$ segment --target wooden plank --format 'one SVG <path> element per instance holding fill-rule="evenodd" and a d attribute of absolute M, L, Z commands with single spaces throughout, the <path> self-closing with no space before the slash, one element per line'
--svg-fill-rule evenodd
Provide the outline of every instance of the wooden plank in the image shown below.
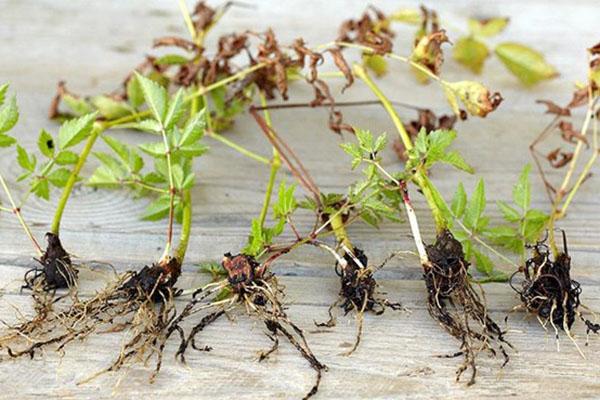
<path fill-rule="evenodd" d="M 509 338 L 520 352 L 511 354 L 511 362 L 500 372 L 498 360 L 481 357 L 478 384 L 468 389 L 453 380 L 457 360 L 434 358 L 454 351 L 457 345 L 428 316 L 417 258 L 406 256 L 392 261 L 378 276 L 383 289 L 412 312 L 386 312 L 382 317 L 367 316 L 363 344 L 351 358 L 339 356 L 354 338 L 356 326 L 351 318 L 341 317 L 337 327 L 326 333 L 315 333 L 311 321 L 324 318 L 338 288 L 330 257 L 314 249 L 302 249 L 276 264 L 276 271 L 287 288 L 290 316 L 306 329 L 314 352 L 329 366 L 318 398 L 418 398 L 555 397 L 596 398 L 600 390 L 599 340 L 592 338 L 584 361 L 565 337 L 557 353 L 552 335 L 546 334 L 535 319 L 516 314 L 511 320 Z M 56 81 L 66 78 L 75 92 L 92 93 L 111 90 L 146 51 L 154 36 L 184 31 L 176 5 L 170 1 L 89 2 L 0 0 L 0 39 L 7 54 L 0 65 L 0 81 L 11 81 L 21 109 L 21 120 L 14 132 L 33 148 L 40 127 L 56 130 L 56 125 L 45 118 L 48 101 L 53 94 Z M 235 322 L 221 321 L 208 329 L 202 339 L 215 350 L 207 354 L 189 354 L 187 368 L 171 360 L 177 343 L 169 343 L 163 371 L 155 385 L 147 385 L 148 368 L 134 367 L 118 388 L 112 388 L 122 374 L 108 375 L 81 387 L 75 382 L 111 363 L 122 338 L 118 335 L 98 335 L 83 343 L 74 343 L 62 360 L 51 352 L 35 360 L 0 360 L 0 398 L 133 398 L 299 398 L 310 386 L 314 375 L 303 360 L 286 344 L 268 361 L 259 365 L 255 360 L 258 351 L 269 346 L 261 325 L 240 314 Z M 457 147 L 487 181 L 490 202 L 510 198 L 511 188 L 522 165 L 530 160 L 525 146 L 548 121 L 534 99 L 567 100 L 574 80 L 584 78 L 585 48 L 591 46 L 597 33 L 597 4 L 593 1 L 555 1 L 550 8 L 543 0 L 486 3 L 463 0 L 439 3 L 440 15 L 451 23 L 451 39 L 458 35 L 454 27 L 465 26 L 463 15 L 508 15 L 514 18 L 502 40 L 520 40 L 536 45 L 561 72 L 563 77 L 525 92 L 496 60 L 490 60 L 481 79 L 505 96 L 505 104 L 486 120 L 470 120 L 461 125 Z M 236 251 L 243 245 L 250 220 L 259 212 L 267 170 L 215 143 L 210 143 L 212 150 L 198 165 L 199 186 L 194 190 L 194 230 L 181 287 L 195 287 L 207 278 L 196 273 L 196 263 L 217 259 L 226 251 Z M 79 187 L 67 207 L 62 234 L 66 247 L 94 270 L 103 270 L 90 260 L 112 262 L 118 270 L 137 268 L 159 256 L 164 242 L 164 223 L 141 222 L 138 217 L 147 203 L 123 193 L 98 191 Z M 283 2 L 263 1 L 253 10 L 233 8 L 215 32 L 272 27 L 287 41 L 305 32 L 312 46 L 333 39 L 339 20 L 360 14 L 365 4 L 345 1 L 312 2 L 296 0 Z M 348 160 L 337 147 L 341 140 L 327 131 L 325 111 L 279 111 L 273 114 L 276 125 L 300 154 L 324 190 L 341 190 L 357 176 L 348 171 Z M 562 227 L 568 231 L 575 276 L 584 286 L 583 300 L 593 308 L 600 309 L 600 281 L 597 275 L 600 229 L 598 183 L 592 179 L 582 191 Z M 27 311 L 31 303 L 26 293 L 19 293 L 20 277 L 31 264 L 32 250 L 13 218 L 0 215 L 0 320 L 15 320 L 14 306 Z M 408 226 L 387 224 L 377 231 L 361 225 L 351 227 L 351 235 L 376 263 L 395 250 L 413 250 Z M 445 110 L 444 99 L 433 85 L 417 89 L 406 67 L 393 65 L 393 74 L 381 83 L 393 99 Z M 379 107 L 367 107 L 347 112 L 348 121 L 376 132 L 393 132 L 393 126 Z M 509 286 L 494 284 L 485 286 L 490 311 L 498 321 L 518 302 Z M 251 119 L 242 115 L 229 137 L 263 154 L 270 152 Z M 50 202 L 31 199 L 24 211 L 39 238 L 48 229 L 57 193 Z M 432 175 L 442 192 L 448 196 L 459 179 L 471 190 L 476 178 L 441 168 Z M 82 292 L 88 294 L 101 287 L 109 276 L 82 270 Z M 19 171 L 11 151 L 0 151 L 0 169 L 14 181 Z M 433 227 L 421 198 L 413 195 L 426 239 L 432 239 Z M 448 80 L 476 79 L 450 61 L 443 72 Z M 373 97 L 358 84 L 340 98 L 346 101 Z M 402 28 L 397 41 L 398 49 L 408 49 L 413 36 L 410 28 Z M 535 179 L 534 206 L 547 208 L 541 183 Z M 291 92 L 296 99 L 310 99 L 311 91 L 296 85 Z M 118 134 L 132 144 L 144 141 L 143 134 Z M 298 226 L 306 229 L 313 223 L 309 215 L 298 217 Z M 390 151 L 385 162 L 391 169 L 400 167 Z M 499 222 L 499 212 L 489 203 L 492 221 Z M 375 2 L 386 10 L 394 10 L 395 3 Z M 581 345 L 586 338 L 580 326 L 575 332 Z M 402 117 L 413 117 L 402 109 Z"/>

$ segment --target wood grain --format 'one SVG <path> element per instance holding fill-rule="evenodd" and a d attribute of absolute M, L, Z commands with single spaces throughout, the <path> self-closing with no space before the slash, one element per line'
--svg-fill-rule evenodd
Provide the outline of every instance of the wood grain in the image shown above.
<path fill-rule="evenodd" d="M 453 381 L 457 360 L 435 358 L 455 351 L 457 344 L 430 319 L 424 303 L 425 293 L 416 257 L 395 258 L 377 277 L 390 298 L 400 300 L 411 312 L 386 312 L 382 317 L 367 316 L 364 341 L 353 357 L 339 356 L 354 338 L 356 327 L 351 317 L 340 317 L 337 328 L 316 334 L 313 319 L 322 320 L 338 289 L 330 257 L 314 249 L 303 249 L 284 258 L 275 268 L 287 288 L 290 316 L 307 330 L 312 349 L 328 367 L 318 399 L 409 398 L 543 398 L 547 397 L 596 398 L 600 396 L 600 340 L 592 337 L 583 360 L 566 338 L 557 353 L 552 335 L 545 333 L 536 320 L 517 313 L 511 317 L 509 338 L 518 350 L 502 371 L 497 360 L 481 357 L 478 384 L 469 388 Z M 22 117 L 14 132 L 31 149 L 42 126 L 56 132 L 56 125 L 46 119 L 46 109 L 58 79 L 66 79 L 74 91 L 92 94 L 113 89 L 147 51 L 154 36 L 185 32 L 175 1 L 117 1 L 89 2 L 0 0 L 1 82 L 11 81 L 11 90 L 17 93 Z M 74 343 L 62 359 L 52 352 L 34 360 L 0 361 L 0 399 L 29 398 L 138 398 L 209 399 L 300 398 L 314 378 L 304 361 L 286 344 L 268 362 L 257 364 L 256 353 L 270 344 L 261 325 L 241 314 L 234 322 L 220 321 L 206 331 L 202 341 L 214 348 L 213 352 L 190 354 L 187 367 L 172 360 L 176 342 L 168 345 L 164 371 L 154 385 L 147 385 L 148 370 L 140 366 L 130 370 L 120 386 L 114 386 L 122 374 L 108 375 L 81 387 L 75 382 L 111 363 L 122 338 L 116 334 L 97 335 L 84 343 Z M 485 120 L 472 119 L 461 125 L 456 147 L 486 180 L 492 223 L 501 220 L 493 202 L 508 199 L 521 166 L 530 161 L 526 146 L 549 119 L 534 101 L 539 98 L 567 101 L 574 81 L 584 79 L 585 49 L 597 41 L 597 3 L 593 1 L 521 1 L 485 2 L 454 0 L 429 5 L 439 9 L 442 18 L 449 22 L 451 39 L 456 39 L 467 15 L 510 15 L 513 21 L 501 40 L 518 40 L 533 44 L 560 70 L 562 77 L 525 92 L 494 58 L 489 60 L 481 77 L 475 77 L 449 60 L 443 71 L 447 80 L 476 79 L 501 92 L 506 100 L 498 111 Z M 82 292 L 90 294 L 111 277 L 95 260 L 113 263 L 118 270 L 142 267 L 160 255 L 164 241 L 164 222 L 149 223 L 138 219 L 148 201 L 133 199 L 128 193 L 99 191 L 79 186 L 66 209 L 62 235 L 65 246 L 87 266 L 82 273 Z M 199 186 L 194 189 L 194 227 L 181 287 L 195 287 L 208 279 L 195 271 L 199 262 L 217 259 L 226 251 L 237 251 L 243 245 L 250 221 L 259 211 L 268 170 L 214 142 L 210 153 L 198 163 Z M 214 33 L 246 29 L 261 30 L 271 25 L 285 42 L 305 33 L 309 44 L 316 45 L 334 38 L 339 21 L 362 12 L 362 1 L 258 1 L 255 9 L 233 8 Z M 274 123 L 302 157 L 324 191 L 342 190 L 356 176 L 348 171 L 348 160 L 338 148 L 340 139 L 326 130 L 326 113 L 322 110 L 273 112 Z M 584 286 L 583 301 L 592 308 L 600 309 L 600 227 L 598 183 L 594 178 L 586 184 L 561 227 L 568 231 L 575 276 Z M 14 219 L 2 213 L 0 219 L 0 320 L 14 321 L 16 308 L 30 310 L 30 298 L 19 290 L 21 276 L 32 263 L 33 251 Z M 349 232 L 375 264 L 395 250 L 413 250 L 408 226 L 386 224 L 376 231 L 358 223 Z M 380 84 L 392 99 L 445 110 L 444 100 L 435 86 L 416 87 L 409 71 L 402 65 L 392 65 L 393 73 Z M 347 110 L 347 121 L 375 132 L 395 132 L 388 118 L 378 106 Z M 269 155 L 269 148 L 248 116 L 242 116 L 228 136 L 260 153 Z M 48 228 L 58 193 L 48 203 L 31 198 L 23 212 L 40 239 Z M 485 285 L 490 311 L 498 321 L 518 302 L 508 285 Z M 433 179 L 446 196 L 460 179 L 471 192 L 477 178 L 442 168 L 434 171 Z M 11 150 L 0 151 L 0 169 L 14 181 L 19 171 Z M 415 192 L 415 203 L 426 239 L 431 240 L 434 229 L 421 200 Z M 372 99 L 372 95 L 358 83 L 339 99 L 343 100 Z M 534 179 L 533 204 L 547 210 L 545 195 L 539 180 Z M 410 28 L 401 28 L 396 43 L 398 49 L 408 49 L 413 36 Z M 114 134 L 133 144 L 145 141 L 143 134 L 124 132 Z M 292 96 L 298 100 L 310 98 L 311 93 L 303 87 L 293 87 Z M 307 213 L 297 219 L 300 228 L 308 228 L 313 221 Z M 399 168 L 391 151 L 385 154 L 389 169 Z M 585 341 L 585 332 L 579 327 L 575 330 L 581 346 Z M 397 4 L 374 2 L 384 9 L 392 11 Z M 84 171 L 89 174 L 97 163 L 93 160 Z M 400 109 L 401 116 L 410 119 L 412 113 Z M 403 6 L 415 6 L 419 3 L 408 1 Z"/>

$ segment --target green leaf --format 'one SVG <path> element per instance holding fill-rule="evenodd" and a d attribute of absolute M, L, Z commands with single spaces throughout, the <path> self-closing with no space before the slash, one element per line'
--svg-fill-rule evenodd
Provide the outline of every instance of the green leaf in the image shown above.
<path fill-rule="evenodd" d="M 357 144 L 351 143 L 344 143 L 340 144 L 340 146 L 344 151 L 352 157 L 352 162 L 351 167 L 353 171 L 362 161 L 362 153 L 360 149 Z"/>
<path fill-rule="evenodd" d="M 360 129 L 356 129 L 356 136 L 359 142 L 359 145 L 362 150 L 368 153 L 370 153 L 374 152 L 374 145 L 373 136 L 370 131 Z"/>
<path fill-rule="evenodd" d="M 94 106 L 105 119 L 112 120 L 117 119 L 131 114 L 132 111 L 126 102 L 122 101 L 118 101 L 112 98 L 107 96 L 102 95 L 100 96 L 96 96 L 91 99 L 91 102 Z"/>
<path fill-rule="evenodd" d="M 195 114 L 188 122 L 183 130 L 181 138 L 179 145 L 184 146 L 192 144 L 198 141 L 203 136 L 206 125 L 206 109 L 202 109 L 202 110 Z"/>
<path fill-rule="evenodd" d="M 453 57 L 456 61 L 472 70 L 473 72 L 477 74 L 481 73 L 484 63 L 489 54 L 488 47 L 482 42 L 471 36 L 459 38 L 453 48 Z"/>
<path fill-rule="evenodd" d="M 129 103 L 132 107 L 137 108 L 144 103 L 144 96 L 141 88 L 139 84 L 138 80 L 133 77 L 131 77 L 128 81 L 126 86 L 127 96 Z"/>
<path fill-rule="evenodd" d="M 47 177 L 48 181 L 55 186 L 61 188 L 65 186 L 68 180 L 70 175 L 70 171 L 68 169 L 64 168 L 60 168 L 51 172 Z"/>
<path fill-rule="evenodd" d="M 32 193 L 33 193 L 37 196 L 46 200 L 49 200 L 50 195 L 49 186 L 48 180 L 44 179 L 37 179 L 33 184 L 31 188 Z"/>
<path fill-rule="evenodd" d="M 59 149 L 63 150 L 73 146 L 84 140 L 90 133 L 97 115 L 96 113 L 91 113 L 78 118 L 75 118 L 63 123 L 59 130 L 58 137 Z"/>
<path fill-rule="evenodd" d="M 2 134 L 0 134 L 0 147 L 7 147 L 11 146 L 17 142 L 16 139 L 10 136 Z"/>
<path fill-rule="evenodd" d="M 71 95 L 67 93 L 65 93 L 62 98 L 63 101 L 70 110 L 74 112 L 78 116 L 90 113 L 94 111 L 92 106 L 84 99 L 77 97 Z"/>
<path fill-rule="evenodd" d="M 388 64 L 386 59 L 382 55 L 376 54 L 371 54 L 363 53 L 362 57 L 364 65 L 370 70 L 378 77 L 384 76 L 388 71 Z"/>
<path fill-rule="evenodd" d="M 21 167 L 27 171 L 34 172 L 37 162 L 34 154 L 29 155 L 25 149 L 19 145 L 17 145 L 17 159 L 18 163 Z"/>
<path fill-rule="evenodd" d="M 141 219 L 152 221 L 156 221 L 161 219 L 165 217 L 169 214 L 170 204 L 170 200 L 169 196 L 162 196 L 157 199 L 148 205 Z"/>
<path fill-rule="evenodd" d="M 179 65 L 188 63 L 190 60 L 187 58 L 183 56 L 176 54 L 168 54 L 161 57 L 154 61 L 155 66 L 156 65 Z"/>
<path fill-rule="evenodd" d="M 96 169 L 92 175 L 88 180 L 88 184 L 95 187 L 114 188 L 120 188 L 119 179 L 113 172 L 110 168 L 105 165 L 102 165 Z"/>
<path fill-rule="evenodd" d="M 453 151 L 448 153 L 444 154 L 440 161 L 451 165 L 460 170 L 462 170 L 471 174 L 474 173 L 474 168 L 467 163 L 457 151 Z"/>
<path fill-rule="evenodd" d="M 55 145 L 54 141 L 52 137 L 46 130 L 42 129 L 38 138 L 38 147 L 41 153 L 48 158 L 52 158 L 54 154 L 55 149 Z"/>
<path fill-rule="evenodd" d="M 184 93 L 183 89 L 179 89 L 170 101 L 168 109 L 165 118 L 164 124 L 166 130 L 170 130 L 174 126 L 176 125 L 183 114 L 185 110 L 184 103 Z"/>
<path fill-rule="evenodd" d="M 297 207 L 297 203 L 294 194 L 296 186 L 294 185 L 287 187 L 283 180 L 280 184 L 278 195 L 278 201 L 273 204 L 273 213 L 276 218 L 285 217 L 293 212 Z"/>
<path fill-rule="evenodd" d="M 488 37 L 494 36 L 502 32 L 506 27 L 510 19 L 506 17 L 497 17 L 483 20 L 479 20 L 470 18 L 468 22 L 469 28 L 473 34 Z"/>
<path fill-rule="evenodd" d="M 467 201 L 467 196 L 463 184 L 460 182 L 455 193 L 452 200 L 451 207 L 452 212 L 456 218 L 462 218 L 464 213 Z"/>
<path fill-rule="evenodd" d="M 154 81 L 143 76 L 136 72 L 135 75 L 141 88 L 146 103 L 157 121 L 164 123 L 165 114 L 167 109 L 167 101 L 168 97 L 166 89 Z"/>
<path fill-rule="evenodd" d="M 517 210 L 510 206 L 505 202 L 501 201 L 497 201 L 497 205 L 502 213 L 505 220 L 509 222 L 516 222 L 520 221 L 521 217 L 521 214 Z"/>
<path fill-rule="evenodd" d="M 513 189 L 513 200 L 516 205 L 520 207 L 523 211 L 527 211 L 529 209 L 531 200 L 531 190 L 529 178 L 529 174 L 531 169 L 531 167 L 528 163 L 524 168 L 520 175 L 519 179 L 517 183 Z"/>
<path fill-rule="evenodd" d="M 177 154 L 181 154 L 186 157 L 197 157 L 205 153 L 209 150 L 209 147 L 199 143 L 195 143 L 190 145 L 182 146 L 176 149 Z"/>
<path fill-rule="evenodd" d="M 139 145 L 139 148 L 144 152 L 148 154 L 153 157 L 165 157 L 166 155 L 166 150 L 165 146 L 163 142 L 149 142 L 151 143 L 147 143 Z"/>
<path fill-rule="evenodd" d="M 13 128 L 17 122 L 19 117 L 19 113 L 16 101 L 16 97 L 13 96 L 8 103 L 3 105 L 0 109 L 0 134 L 7 132 Z"/>
<path fill-rule="evenodd" d="M 514 75 L 526 86 L 531 86 L 541 81 L 556 77 L 558 74 L 555 68 L 546 62 L 542 54 L 522 44 L 511 42 L 506 42 L 498 45 L 494 51 L 501 61 L 507 68 Z"/>
<path fill-rule="evenodd" d="M 61 150 L 55 157 L 55 162 L 60 165 L 63 165 L 76 164 L 79 158 L 77 154 L 71 151 L 67 150 Z"/>
<path fill-rule="evenodd" d="M 0 86 L 0 105 L 1 107 L 4 103 L 9 86 L 8 84 L 3 84 L 1 85 Z"/>
<path fill-rule="evenodd" d="M 246 247 L 241 252 L 247 255 L 254 256 L 261 252 L 265 244 L 263 230 L 260 223 L 259 219 L 253 219 L 251 227 L 251 232 L 248 239 L 248 243 Z"/>
<path fill-rule="evenodd" d="M 473 248 L 472 253 L 474 257 L 477 270 L 482 273 L 486 275 L 491 275 L 494 269 L 494 265 L 488 256 L 477 250 Z"/>
<path fill-rule="evenodd" d="M 482 215 L 486 205 L 484 181 L 480 179 L 477 184 L 475 189 L 465 209 L 464 223 L 469 229 L 474 230 L 478 227 L 479 221 Z"/>

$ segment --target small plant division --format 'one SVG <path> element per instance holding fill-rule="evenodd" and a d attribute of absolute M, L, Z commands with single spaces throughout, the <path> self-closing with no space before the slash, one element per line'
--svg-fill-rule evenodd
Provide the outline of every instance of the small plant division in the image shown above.
<path fill-rule="evenodd" d="M 317 235 L 321 233 L 332 232 L 336 238 L 337 244 L 335 249 L 320 241 L 317 246 L 331 254 L 336 261 L 335 270 L 340 279 L 340 289 L 337 300 L 328 309 L 329 321 L 314 324 L 321 327 L 332 327 L 336 325 L 335 309 L 339 306 L 346 315 L 355 311 L 358 328 L 354 345 L 343 355 L 351 355 L 359 346 L 363 331 L 364 312 L 372 312 L 380 316 L 387 307 L 396 310 L 402 309 L 400 303 L 388 301 L 380 292 L 374 274 L 382 265 L 377 267 L 369 264 L 368 259 L 364 251 L 352 243 L 346 229 L 347 225 L 360 217 L 374 225 L 386 216 L 391 217 L 393 211 L 382 203 L 374 201 L 355 204 L 353 198 L 359 198 L 364 190 L 357 192 L 350 190 L 349 196 L 333 193 L 323 194 L 298 156 L 273 128 L 271 124 L 266 121 L 258 114 L 256 109 L 251 108 L 250 112 L 265 135 L 299 184 L 305 189 L 309 196 L 299 205 L 315 212 L 315 227 L 320 226 L 310 235 Z M 384 146 L 383 141 L 379 146 Z"/>
<path fill-rule="evenodd" d="M 205 127 L 204 112 L 189 113 L 185 106 L 181 90 L 170 98 L 165 89 L 148 79 L 138 75 L 137 79 L 152 117 L 145 122 L 154 127 L 161 138 L 162 153 L 155 155 L 154 184 L 144 187 L 151 193 L 160 193 L 166 197 L 168 218 L 166 246 L 163 254 L 158 261 L 137 271 L 122 273 L 117 279 L 88 299 L 82 300 L 77 298 L 63 311 L 49 312 L 41 322 L 33 326 L 28 322 L 9 327 L 7 334 L 0 339 L 0 347 L 5 348 L 10 356 L 14 358 L 26 355 L 33 357 L 36 352 L 52 345 L 60 352 L 72 341 L 83 339 L 100 330 L 111 332 L 125 331 L 127 336 L 117 358 L 109 367 L 82 381 L 86 382 L 105 372 L 116 371 L 128 364 L 148 360 L 155 355 L 158 373 L 162 359 L 162 353 L 157 351 L 166 338 L 165 332 L 175 315 L 173 299 L 178 292 L 174 287 L 181 272 L 181 267 L 187 249 L 191 226 L 191 189 L 194 181 L 192 170 L 193 159 L 204 151 L 186 152 L 187 147 L 173 145 L 182 143 L 198 147 Z M 143 161 L 135 149 L 114 139 L 107 139 L 108 144 L 120 159 L 104 154 L 99 155 L 106 160 L 112 160 L 113 171 L 103 164 L 90 179 L 98 184 L 98 177 L 115 178 L 113 172 L 126 170 L 125 166 L 130 165 L 129 172 L 135 174 L 143 168 Z M 173 248 L 173 226 L 176 219 L 181 220 L 181 233 L 178 247 Z M 108 187 L 119 188 L 119 181 L 114 179 Z M 189 115 L 184 122 L 183 115 Z"/>
<path fill-rule="evenodd" d="M 518 294 L 522 303 L 513 309 L 523 309 L 536 315 L 543 326 L 551 325 L 555 333 L 558 349 L 559 343 L 559 329 L 563 330 L 583 357 L 584 355 L 573 336 L 571 329 L 577 319 L 581 320 L 587 328 L 587 333 L 600 333 L 600 324 L 585 317 L 580 308 L 586 308 L 581 302 L 580 297 L 582 290 L 581 285 L 571 277 L 572 260 L 567 248 L 567 233 L 561 229 L 562 240 L 557 239 L 556 223 L 565 216 L 576 194 L 587 179 L 591 177 L 590 171 L 599 156 L 598 127 L 600 88 L 600 43 L 589 49 L 588 82 L 581 85 L 573 94 L 572 100 L 564 108 L 551 101 L 545 100 L 537 101 L 547 106 L 547 113 L 554 115 L 553 119 L 531 144 L 530 149 L 543 182 L 551 204 L 550 215 L 535 221 L 523 221 L 515 207 L 504 204 L 502 208 L 505 220 L 513 226 L 517 224 L 522 232 L 532 231 L 537 233 L 529 236 L 527 241 L 516 242 L 516 249 L 523 255 L 528 249 L 532 254 L 513 275 L 511 285 Z M 560 133 L 562 140 L 571 146 L 576 146 L 573 151 L 566 151 L 559 147 L 550 151 L 545 157 L 552 168 L 567 169 L 560 185 L 556 187 L 549 181 L 542 165 L 540 146 L 557 129 Z M 514 190 L 515 203 L 523 209 L 528 210 L 530 199 L 530 189 L 529 182 L 522 178 Z M 572 109 L 587 106 L 585 117 L 581 129 L 577 130 L 569 120 Z M 586 149 L 591 153 L 587 162 L 581 166 L 579 162 Z M 508 237 L 516 229 L 509 227 L 503 230 Z M 530 168 L 526 167 L 523 175 L 528 174 Z M 513 281 L 519 277 L 521 278 L 520 284 Z M 588 139 L 590 132 L 592 137 L 590 142 Z M 537 228 L 530 227 L 537 223 Z"/>

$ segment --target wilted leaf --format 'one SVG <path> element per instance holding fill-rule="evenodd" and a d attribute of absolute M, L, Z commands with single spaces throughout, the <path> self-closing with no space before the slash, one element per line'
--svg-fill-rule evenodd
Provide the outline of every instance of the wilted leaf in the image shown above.
<path fill-rule="evenodd" d="M 443 62 L 443 54 L 441 48 L 442 44 L 449 41 L 444 30 L 439 30 L 420 38 L 415 47 L 410 57 L 410 60 L 426 68 L 437 76 L 440 72 L 441 66 Z M 423 83 L 427 82 L 429 78 L 421 71 L 414 67 L 412 68 L 418 80 Z"/>
<path fill-rule="evenodd" d="M 547 107 L 546 113 L 548 114 L 552 114 L 560 116 L 570 116 L 571 114 L 569 108 L 560 107 L 560 106 L 553 102 L 548 100 L 536 100 L 536 103 L 541 104 L 545 104 Z"/>
<path fill-rule="evenodd" d="M 545 61 L 544 56 L 540 53 L 522 44 L 511 42 L 506 42 L 498 45 L 494 50 L 496 54 L 502 62 L 524 85 L 529 86 L 533 85 L 541 81 L 553 78 L 558 76 L 556 69 Z"/>
<path fill-rule="evenodd" d="M 456 42 L 453 48 L 453 58 L 458 62 L 466 66 L 474 72 L 478 74 L 481 72 L 484 62 L 489 55 L 489 51 L 486 45 L 482 42 L 471 36 L 461 38 Z"/>
<path fill-rule="evenodd" d="M 454 112 L 458 115 L 460 115 L 457 98 L 461 101 L 471 115 L 484 117 L 489 113 L 495 110 L 503 100 L 501 95 L 497 92 L 493 94 L 484 86 L 478 82 L 470 81 L 460 81 L 451 83 L 445 83 L 444 86 L 448 101 Z"/>

